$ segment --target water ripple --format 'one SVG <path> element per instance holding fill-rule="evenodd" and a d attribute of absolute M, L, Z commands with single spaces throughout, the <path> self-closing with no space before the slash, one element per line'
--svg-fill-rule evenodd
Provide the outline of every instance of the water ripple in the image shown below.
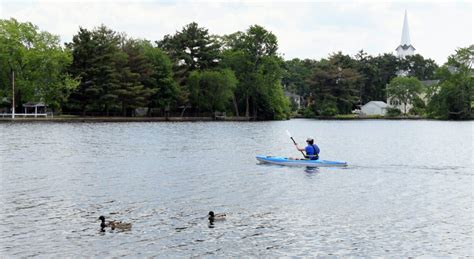
<path fill-rule="evenodd" d="M 293 120 L 278 122 L 237 123 L 233 122 L 187 123 L 90 123 L 56 124 L 26 123 L 0 124 L 0 255 L 6 257 L 295 257 L 467 257 L 473 255 L 472 247 L 473 235 L 472 222 L 473 206 L 472 123 L 416 121 L 336 121 Z M 254 155 L 260 154 L 296 156 L 297 152 L 285 132 L 288 128 L 300 142 L 306 135 L 316 135 L 324 158 L 349 161 L 348 168 L 319 168 L 311 170 L 257 164 Z M 100 231 L 99 215 L 133 224 L 131 231 Z M 206 214 L 211 210 L 228 214 L 226 220 L 210 225 Z M 411 134 L 400 134 L 401 127 Z M 425 150 L 444 150 L 430 153 Z"/>

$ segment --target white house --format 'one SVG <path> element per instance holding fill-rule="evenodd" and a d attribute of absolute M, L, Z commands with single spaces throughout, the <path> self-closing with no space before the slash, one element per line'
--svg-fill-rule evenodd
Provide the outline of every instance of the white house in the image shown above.
<path fill-rule="evenodd" d="M 386 114 L 386 110 L 388 107 L 388 106 L 385 102 L 381 101 L 370 101 L 361 107 L 361 111 L 360 114 L 368 116 L 369 115 L 384 115 Z"/>
<path fill-rule="evenodd" d="M 294 93 L 288 92 L 290 91 L 285 91 L 284 94 L 289 98 L 292 103 L 296 104 L 298 110 L 299 108 L 300 110 L 302 103 L 301 105 L 301 101 L 302 97 L 299 95 Z"/>
<path fill-rule="evenodd" d="M 413 108 L 413 104 L 411 102 L 407 103 L 406 108 L 405 106 L 401 101 L 396 98 L 387 97 L 387 102 L 389 107 L 398 109 L 403 112 L 405 111 L 405 107 L 407 113 Z M 425 104 L 428 102 L 426 94 L 426 89 L 432 86 L 433 85 L 438 84 L 440 80 L 424 80 L 420 82 L 423 84 L 424 88 L 420 94 L 418 96 L 422 99 Z"/>

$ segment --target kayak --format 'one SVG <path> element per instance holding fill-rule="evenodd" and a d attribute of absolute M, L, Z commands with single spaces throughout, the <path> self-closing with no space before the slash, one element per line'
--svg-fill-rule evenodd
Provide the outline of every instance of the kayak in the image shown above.
<path fill-rule="evenodd" d="M 331 167 L 335 166 L 339 167 L 344 166 L 342 167 L 347 166 L 347 162 L 343 161 L 339 161 L 321 160 L 320 159 L 316 160 L 293 160 L 286 157 L 274 156 L 257 155 L 256 158 L 260 162 L 280 165 L 291 166 L 295 166 L 318 167 Z"/>

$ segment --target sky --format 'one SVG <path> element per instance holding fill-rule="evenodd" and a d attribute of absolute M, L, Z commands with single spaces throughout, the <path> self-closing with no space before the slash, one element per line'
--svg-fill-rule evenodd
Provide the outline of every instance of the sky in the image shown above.
<path fill-rule="evenodd" d="M 370 55 L 374 56 L 385 53 L 395 53 L 395 48 L 400 44 L 405 10 L 407 11 L 411 43 L 416 49 L 415 53 L 434 60 L 440 65 L 446 62 L 449 55 L 454 54 L 456 49 L 473 44 L 473 5 L 471 1 L 327 1 L 211 1 L 94 0 L 73 1 L 40 0 L 0 0 L 0 19 L 14 18 L 22 22 L 32 22 L 42 30 L 60 36 L 62 42 L 70 42 L 80 27 L 91 29 L 102 24 L 118 32 L 125 32 L 129 37 L 147 39 L 152 41 L 160 40 L 166 35 L 179 31 L 187 24 L 195 22 L 209 30 L 211 34 L 223 35 L 246 30 L 252 25 L 258 24 L 275 34 L 278 38 L 279 52 L 286 60 L 294 58 L 307 59 L 316 59 L 327 58 L 330 54 L 338 51 L 353 56 L 362 49 Z"/>

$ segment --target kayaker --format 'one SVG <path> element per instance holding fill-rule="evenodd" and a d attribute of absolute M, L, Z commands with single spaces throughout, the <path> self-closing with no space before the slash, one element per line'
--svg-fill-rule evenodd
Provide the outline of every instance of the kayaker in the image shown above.
<path fill-rule="evenodd" d="M 305 154 L 306 159 L 314 160 L 318 160 L 319 158 L 320 149 L 319 148 L 315 143 L 314 145 L 314 140 L 312 137 L 308 137 L 306 141 L 308 145 L 304 148 L 300 148 L 297 143 L 296 146 L 296 147 L 298 151 L 305 151 L 306 155 Z"/>

